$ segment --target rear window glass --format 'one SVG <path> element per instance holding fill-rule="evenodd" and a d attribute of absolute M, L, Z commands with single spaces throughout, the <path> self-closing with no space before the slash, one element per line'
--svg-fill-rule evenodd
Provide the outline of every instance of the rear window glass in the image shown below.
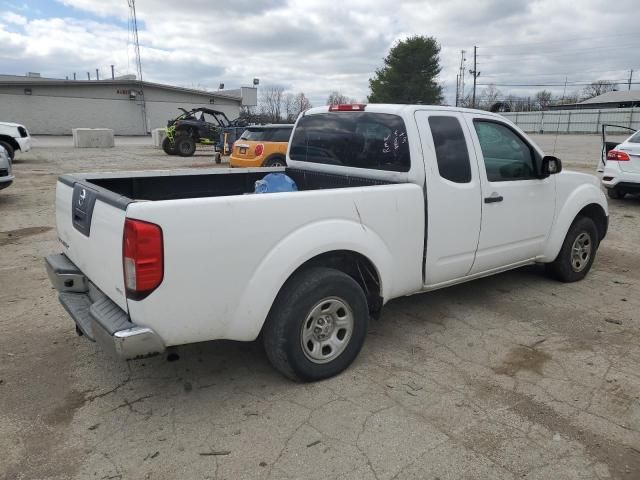
<path fill-rule="evenodd" d="M 456 183 L 468 183 L 471 179 L 471 175 L 470 162 L 465 137 L 459 122 L 455 117 L 447 116 L 430 116 L 429 121 L 435 148 L 438 168 L 441 177 Z"/>
<path fill-rule="evenodd" d="M 339 112 L 304 116 L 298 123 L 291 141 L 290 156 L 292 160 L 370 169 L 407 172 L 410 167 L 409 148 L 405 124 L 401 117 L 391 114 L 360 112 Z"/>
<path fill-rule="evenodd" d="M 252 129 L 253 130 L 246 129 L 243 133 L 239 139 L 250 141 L 265 141 L 265 133 L 267 133 L 265 129 L 256 129 L 258 130 Z"/>
<path fill-rule="evenodd" d="M 627 141 L 630 143 L 640 143 L 640 131 L 638 131 Z"/>

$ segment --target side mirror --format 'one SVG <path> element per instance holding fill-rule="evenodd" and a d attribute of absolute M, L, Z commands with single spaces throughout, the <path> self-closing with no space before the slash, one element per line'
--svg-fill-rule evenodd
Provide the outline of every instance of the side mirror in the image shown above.
<path fill-rule="evenodd" d="M 560 159 L 556 157 L 552 156 L 544 156 L 542 160 L 541 171 L 542 177 L 545 178 L 553 174 L 561 173 L 562 169 L 562 163 Z"/>

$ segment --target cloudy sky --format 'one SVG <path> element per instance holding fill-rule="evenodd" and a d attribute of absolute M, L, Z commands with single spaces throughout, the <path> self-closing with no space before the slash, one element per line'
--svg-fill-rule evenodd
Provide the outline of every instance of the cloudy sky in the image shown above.
<path fill-rule="evenodd" d="M 250 84 L 253 77 L 259 77 L 262 85 L 279 85 L 292 92 L 304 91 L 314 104 L 322 104 L 333 89 L 358 100 L 366 98 L 369 78 L 395 41 L 414 34 L 434 35 L 441 44 L 442 82 L 448 102 L 454 101 L 461 48 L 467 50 L 467 70 L 472 66 L 473 46 L 478 44 L 479 84 L 495 83 L 503 93 L 527 94 L 546 88 L 537 84 L 562 84 L 547 88 L 562 96 L 565 78 L 570 82 L 566 93 L 583 87 L 578 83 L 601 79 L 627 80 L 631 67 L 637 71 L 636 78 L 640 82 L 640 33 L 624 26 L 637 16 L 637 0 L 422 0 L 216 0 L 137 0 L 137 10 L 144 80 L 194 87 L 216 88 L 221 81 L 229 88 Z M 99 67 L 102 77 L 109 75 L 113 63 L 117 74 L 135 73 L 132 39 L 128 27 L 129 12 L 127 0 L 2 0 L 0 11 L 0 73 L 21 74 L 32 70 L 48 77 L 63 78 L 76 72 L 82 78 Z"/>

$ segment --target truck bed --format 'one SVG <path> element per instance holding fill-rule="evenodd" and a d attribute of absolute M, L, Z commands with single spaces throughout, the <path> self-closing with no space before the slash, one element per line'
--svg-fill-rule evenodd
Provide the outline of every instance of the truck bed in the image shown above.
<path fill-rule="evenodd" d="M 241 195 L 254 192 L 254 183 L 271 172 L 284 172 L 295 181 L 299 191 L 380 185 L 389 184 L 393 182 L 346 175 L 339 175 L 289 168 L 272 169 L 247 169 L 239 170 L 219 169 L 178 171 L 146 172 L 119 174 L 69 175 L 63 176 L 61 180 L 67 179 L 66 183 L 71 184 L 80 181 L 88 186 L 98 187 L 99 198 L 104 196 L 99 193 L 104 193 L 106 197 L 120 198 L 121 203 L 128 203 L 126 199 L 152 201 Z"/>

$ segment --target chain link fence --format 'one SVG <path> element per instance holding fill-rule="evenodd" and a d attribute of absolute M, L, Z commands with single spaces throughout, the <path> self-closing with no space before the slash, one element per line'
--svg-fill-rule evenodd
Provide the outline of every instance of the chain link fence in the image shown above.
<path fill-rule="evenodd" d="M 608 109 L 562 110 L 531 112 L 506 112 L 501 114 L 517 125 L 526 132 L 531 133 L 601 133 L 601 124 L 613 124 L 640 130 L 640 108 L 614 108 Z M 611 133 L 627 134 L 628 130 L 612 128 L 606 129 Z"/>

